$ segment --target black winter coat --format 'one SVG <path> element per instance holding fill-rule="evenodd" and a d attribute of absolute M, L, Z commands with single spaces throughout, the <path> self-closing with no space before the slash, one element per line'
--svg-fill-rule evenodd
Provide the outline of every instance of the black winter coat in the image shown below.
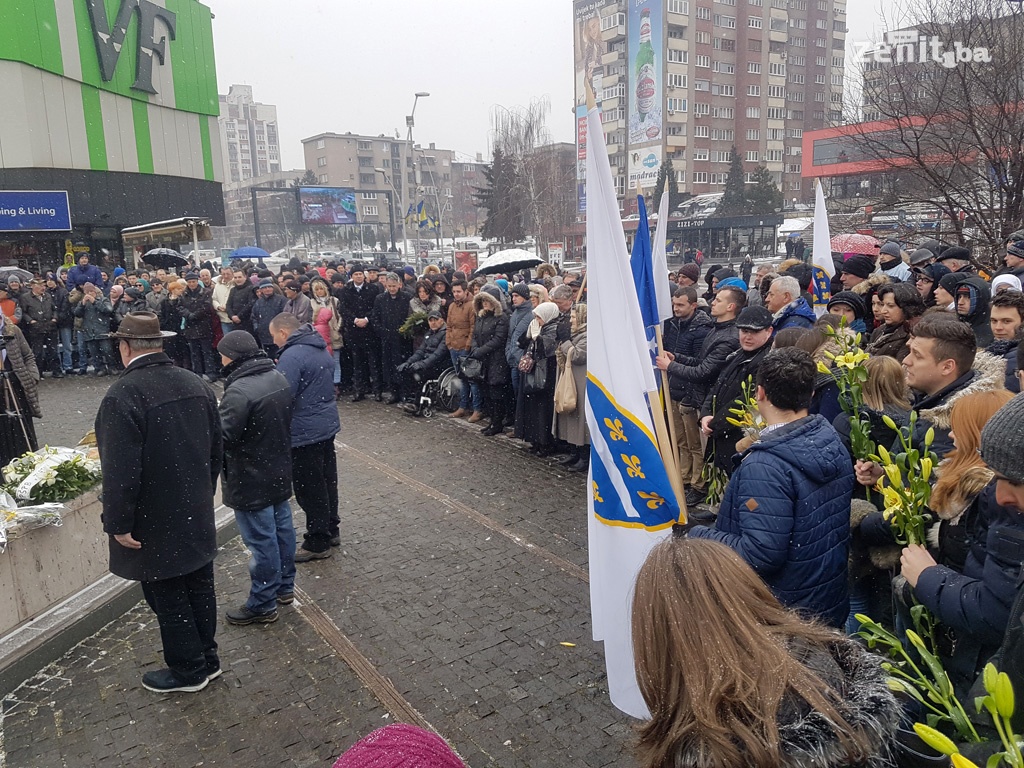
<path fill-rule="evenodd" d="M 489 386 L 501 386 L 511 381 L 510 369 L 505 358 L 505 348 L 509 329 L 507 317 L 499 309 L 497 313 L 477 314 L 469 353 L 469 357 L 483 361 L 485 381 Z"/>
<path fill-rule="evenodd" d="M 274 317 L 283 312 L 286 301 L 282 295 L 274 294 L 269 299 L 257 298 L 250 313 L 250 317 L 253 327 L 253 333 L 259 343 L 265 346 L 273 345 L 273 339 L 270 333 L 269 326 Z"/>
<path fill-rule="evenodd" d="M 671 389 L 683 390 L 685 396 L 680 399 L 682 403 L 698 408 L 704 401 L 708 392 L 724 368 L 729 355 L 739 348 L 738 332 L 734 321 L 716 323 L 706 336 L 697 355 L 692 357 L 677 356 L 668 368 Z"/>
<path fill-rule="evenodd" d="M 69 328 L 73 327 L 74 321 L 71 304 L 70 304 L 68 291 L 58 285 L 56 289 L 50 290 L 49 292 L 53 300 L 55 314 L 57 319 L 57 328 Z"/>
<path fill-rule="evenodd" d="M 727 418 L 732 417 L 728 409 L 736 407 L 735 401 L 742 397 L 742 384 L 752 377 L 755 381 L 758 367 L 771 348 L 770 342 L 758 350 L 749 353 L 739 349 L 728 360 L 726 366 L 708 393 L 701 408 L 701 417 L 712 416 L 710 424 L 715 455 L 715 465 L 731 475 L 733 468 L 733 459 L 736 443 L 744 436 L 741 429 L 728 423 Z"/>
<path fill-rule="evenodd" d="M 187 289 L 182 293 L 177 306 L 179 312 L 186 321 L 181 335 L 187 340 L 211 339 L 212 335 L 211 317 L 213 317 L 212 298 L 211 293 L 200 285 L 195 290 Z"/>
<path fill-rule="evenodd" d="M 424 372 L 428 377 L 432 377 L 450 365 L 451 359 L 446 343 L 446 328 L 442 327 L 437 331 L 428 331 L 424 337 L 420 346 L 407 361 L 411 370 Z"/>
<path fill-rule="evenodd" d="M 663 332 L 664 349 L 680 358 L 697 358 L 705 340 L 715 325 L 715 321 L 703 312 L 695 311 L 690 318 L 684 319 L 673 317 L 665 321 Z M 680 377 L 669 377 L 671 398 L 691 407 L 700 407 L 701 401 L 693 402 L 693 392 L 691 386 L 686 386 Z"/>
<path fill-rule="evenodd" d="M 103 528 L 110 536 L 110 571 L 119 577 L 137 581 L 157 581 L 188 574 L 213 561 L 217 549 L 213 498 L 222 460 L 222 436 L 216 396 L 211 387 L 195 374 L 176 367 L 162 351 L 133 361 L 105 394 L 96 417 L 95 428 L 103 475 Z M 125 548 L 112 537 L 130 532 L 143 546 L 140 550 Z"/>
<path fill-rule="evenodd" d="M 370 284 L 364 282 L 362 289 L 357 290 L 355 284 L 350 282 L 339 292 L 339 300 L 342 319 L 342 331 L 346 344 L 350 343 L 362 346 L 377 342 L 372 326 L 361 328 L 355 326 L 355 320 L 363 318 L 369 319 L 373 311 L 374 302 L 377 296 L 381 294 L 383 289 L 376 283 Z"/>
<path fill-rule="evenodd" d="M 255 357 L 236 361 L 224 369 L 227 376 L 219 410 L 224 444 L 223 479 L 223 501 L 227 506 L 239 511 L 256 511 L 285 501 L 291 497 L 291 444 L 292 394 L 288 380 L 275 367 L 271 360 L 261 353 Z"/>
<path fill-rule="evenodd" d="M 393 298 L 386 290 L 375 298 L 370 317 L 370 324 L 379 339 L 387 343 L 396 343 L 402 340 L 399 333 L 399 329 L 408 317 L 410 313 L 411 294 L 404 290 L 400 290 Z"/>
<path fill-rule="evenodd" d="M 248 282 L 241 286 L 232 286 L 225 304 L 227 316 L 232 317 L 239 316 L 238 330 L 245 330 L 253 334 L 252 319 L 252 310 L 257 298 L 254 287 Z"/>

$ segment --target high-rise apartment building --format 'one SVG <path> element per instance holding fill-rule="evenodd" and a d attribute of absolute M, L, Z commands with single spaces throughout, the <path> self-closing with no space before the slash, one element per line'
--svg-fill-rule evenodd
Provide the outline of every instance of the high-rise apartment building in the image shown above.
<path fill-rule="evenodd" d="M 590 88 L 602 110 L 605 142 L 625 212 L 633 212 L 629 199 L 640 189 L 653 188 L 661 162 L 670 157 L 680 190 L 695 195 L 723 191 L 734 147 L 739 153 L 748 182 L 759 165 L 765 165 L 788 201 L 813 199 L 813 190 L 801 181 L 802 133 L 841 121 L 846 23 L 844 0 L 578 0 L 574 3 L 577 117 L 581 144 L 585 144 L 586 92 Z M 579 199 L 582 212 L 586 146 L 579 147 Z"/>
<path fill-rule="evenodd" d="M 281 172 L 280 148 L 276 106 L 254 102 L 252 87 L 243 85 L 231 85 L 227 95 L 219 95 L 220 113 L 219 124 L 224 162 L 224 178 L 226 182 L 240 182 L 256 177 Z"/>

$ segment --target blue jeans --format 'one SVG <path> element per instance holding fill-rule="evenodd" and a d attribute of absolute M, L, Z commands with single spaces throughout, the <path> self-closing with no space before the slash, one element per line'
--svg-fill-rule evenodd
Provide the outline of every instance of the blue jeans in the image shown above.
<path fill-rule="evenodd" d="M 342 380 L 341 355 L 341 348 L 333 350 L 332 352 L 335 363 L 334 378 L 334 385 L 340 385 Z"/>
<path fill-rule="evenodd" d="M 517 365 L 511 366 L 510 367 L 511 378 L 513 394 L 513 402 L 517 399 L 520 385 L 520 377 L 521 375 Z"/>
<path fill-rule="evenodd" d="M 483 405 L 483 393 L 478 383 L 472 382 L 468 382 L 463 379 L 463 386 L 461 390 L 460 403 L 460 408 L 464 410 L 468 410 L 472 401 L 472 411 L 477 412 L 482 411 Z M 469 355 L 467 351 L 455 350 L 449 350 L 452 363 L 458 373 L 460 369 L 459 361 Z"/>
<path fill-rule="evenodd" d="M 234 324 L 229 322 L 220 321 L 221 326 L 223 335 L 225 335 L 234 330 L 235 330 Z"/>
<path fill-rule="evenodd" d="M 60 354 L 60 359 L 62 371 L 66 373 L 72 369 L 72 345 L 73 327 L 59 328 Z"/>
<path fill-rule="evenodd" d="M 245 607 L 256 613 L 268 613 L 276 609 L 276 596 L 293 591 L 296 570 L 294 561 L 296 538 L 290 505 L 287 500 L 276 505 L 253 511 L 234 511 L 242 539 L 251 554 L 249 566 L 252 587 Z"/>
<path fill-rule="evenodd" d="M 87 370 L 87 347 L 83 332 L 79 331 L 76 338 L 79 364 L 78 365 L 78 369 L 83 372 Z"/>

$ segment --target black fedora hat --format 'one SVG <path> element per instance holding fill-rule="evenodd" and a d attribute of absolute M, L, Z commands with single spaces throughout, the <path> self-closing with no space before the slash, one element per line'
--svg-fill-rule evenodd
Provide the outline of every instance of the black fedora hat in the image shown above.
<path fill-rule="evenodd" d="M 174 337 L 176 333 L 161 330 L 158 316 L 151 312 L 137 312 L 126 315 L 120 324 L 117 331 L 109 334 L 111 338 L 134 340 L 149 340 Z"/>

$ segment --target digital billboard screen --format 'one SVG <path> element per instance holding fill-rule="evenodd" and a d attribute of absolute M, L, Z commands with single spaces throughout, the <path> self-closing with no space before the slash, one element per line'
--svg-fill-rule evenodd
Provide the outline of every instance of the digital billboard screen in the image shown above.
<path fill-rule="evenodd" d="M 357 225 L 355 192 L 353 188 L 325 187 L 302 187 L 298 190 L 302 224 L 315 225 Z"/>

